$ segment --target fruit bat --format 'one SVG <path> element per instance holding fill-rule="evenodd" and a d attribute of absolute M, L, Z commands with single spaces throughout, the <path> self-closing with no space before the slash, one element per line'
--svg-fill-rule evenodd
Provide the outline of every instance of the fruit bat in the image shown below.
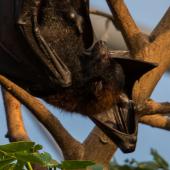
<path fill-rule="evenodd" d="M 93 43 L 93 31 L 89 16 L 89 0 L 65 0 L 61 1 L 55 0 L 2 0 L 0 3 L 0 74 L 2 74 L 35 96 L 42 98 L 51 104 L 70 112 L 74 112 L 89 116 L 100 129 L 118 145 L 123 152 L 132 152 L 135 148 L 137 137 L 137 117 L 134 112 L 134 104 L 131 98 L 132 88 L 135 81 L 139 79 L 142 75 L 156 66 L 155 64 L 119 56 L 115 57 L 107 47 L 106 42 L 100 41 Z M 115 121 L 103 121 L 97 114 L 107 111 L 112 108 L 113 110 L 112 116 Z"/>

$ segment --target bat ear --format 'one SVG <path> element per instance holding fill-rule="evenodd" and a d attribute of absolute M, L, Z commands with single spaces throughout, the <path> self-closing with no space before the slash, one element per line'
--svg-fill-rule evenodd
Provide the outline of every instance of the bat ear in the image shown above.
<path fill-rule="evenodd" d="M 144 61 L 130 58 L 128 57 L 115 57 L 115 56 L 111 58 L 112 63 L 113 62 L 116 62 L 120 64 L 124 72 L 125 76 L 125 88 L 129 97 L 131 96 L 132 89 L 135 82 L 137 80 L 143 75 L 147 72 L 153 69 L 158 66 L 158 64 Z"/>
<path fill-rule="evenodd" d="M 113 60 L 119 63 L 126 72 L 128 72 L 133 73 L 138 72 L 136 73 L 137 77 L 142 75 L 154 68 L 158 66 L 158 64 L 157 63 L 153 63 L 145 61 L 135 59 L 128 57 L 114 57 L 116 56 L 112 57 Z"/>

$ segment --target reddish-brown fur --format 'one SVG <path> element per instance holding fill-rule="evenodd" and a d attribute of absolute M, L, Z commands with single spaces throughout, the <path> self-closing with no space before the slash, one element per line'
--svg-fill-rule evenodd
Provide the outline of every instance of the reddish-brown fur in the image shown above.
<path fill-rule="evenodd" d="M 88 87 L 83 93 L 82 89 L 74 89 L 76 90 L 69 89 L 61 90 L 57 93 L 55 95 L 51 95 L 43 98 L 47 101 L 47 102 L 58 107 L 70 112 L 77 112 L 86 115 L 91 115 L 103 112 L 110 109 L 113 105 L 117 103 L 119 96 L 119 90 L 118 88 L 116 92 L 113 85 L 113 83 L 103 85 L 102 89 L 97 89 L 98 82 L 95 82 L 91 84 L 91 87 Z"/>

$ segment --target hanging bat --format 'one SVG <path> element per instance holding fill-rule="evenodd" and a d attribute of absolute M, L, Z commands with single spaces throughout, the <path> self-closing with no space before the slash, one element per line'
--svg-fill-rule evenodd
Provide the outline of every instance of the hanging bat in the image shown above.
<path fill-rule="evenodd" d="M 70 112 L 76 112 L 90 117 L 101 129 L 106 135 L 118 145 L 123 152 L 132 152 L 135 148 L 137 137 L 137 117 L 134 112 L 134 104 L 131 100 L 132 87 L 135 81 L 139 79 L 142 75 L 156 66 L 155 64 L 123 57 L 115 57 L 107 47 L 106 42 L 100 41 L 93 44 L 93 32 L 89 16 L 89 4 L 88 0 L 65 0 L 61 1 L 55 0 L 2 0 L 0 4 L 0 74 L 4 75 L 35 96 L 40 97 L 49 103 Z M 112 116 L 115 121 L 104 121 L 97 115 L 112 109 L 114 110 Z"/>

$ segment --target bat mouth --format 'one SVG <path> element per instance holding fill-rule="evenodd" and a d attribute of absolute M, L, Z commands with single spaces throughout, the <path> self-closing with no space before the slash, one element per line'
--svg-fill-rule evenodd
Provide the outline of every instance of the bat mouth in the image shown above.
<path fill-rule="evenodd" d="M 125 153 L 129 153 L 134 151 L 136 147 L 137 138 L 138 124 L 138 118 L 135 114 L 134 112 L 131 112 L 126 115 L 126 118 L 121 115 L 119 109 L 118 111 L 118 107 L 114 107 L 109 111 L 105 113 L 101 113 L 90 117 L 93 122 L 112 140 L 121 150 L 121 151 Z M 102 115 L 105 114 L 105 116 Z"/>

